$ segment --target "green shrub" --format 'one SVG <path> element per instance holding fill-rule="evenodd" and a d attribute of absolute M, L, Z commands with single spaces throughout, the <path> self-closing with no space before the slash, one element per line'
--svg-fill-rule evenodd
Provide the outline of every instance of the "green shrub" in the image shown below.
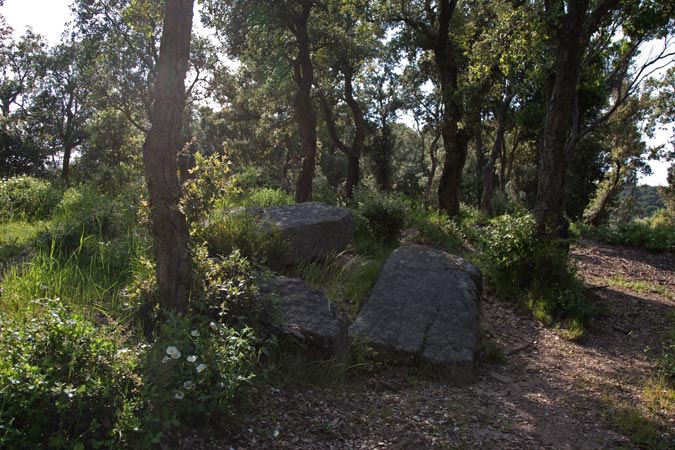
<path fill-rule="evenodd" d="M 413 226 L 419 230 L 419 235 L 414 239 L 418 242 L 448 251 L 462 251 L 464 242 L 466 239 L 464 231 L 458 221 L 450 218 L 444 213 L 438 210 L 430 210 L 419 208 L 414 211 Z"/>
<path fill-rule="evenodd" d="M 675 252 L 675 227 L 665 223 L 658 223 L 653 228 L 648 221 L 644 221 L 636 220 L 636 221 L 624 224 L 612 225 L 606 225 L 598 227 L 594 227 L 578 224 L 575 227 L 582 236 L 587 237 L 602 242 L 615 245 L 621 245 L 640 248 L 658 252 Z"/>
<path fill-rule="evenodd" d="M 227 200 L 236 194 L 235 179 L 230 169 L 230 163 L 225 156 L 213 155 L 206 157 L 197 152 L 195 156 L 195 165 L 190 171 L 191 176 L 183 185 L 184 194 L 180 205 L 189 223 L 199 226 L 206 218 L 215 205 L 220 201 Z"/>
<path fill-rule="evenodd" d="M 67 311 L 58 300 L 39 301 L 37 315 L 31 320 L 19 322 L 0 316 L 0 447 L 18 449 L 52 448 L 58 449 L 119 448 L 123 446 L 139 423 L 136 413 L 140 381 L 137 375 L 140 349 L 125 348 L 119 335 L 109 329 L 98 327 L 81 316 Z"/>
<path fill-rule="evenodd" d="M 92 185 L 83 185 L 66 190 L 61 201 L 55 209 L 52 218 L 50 230 L 50 239 L 54 240 L 66 249 L 71 250 L 78 248 L 81 244 L 82 239 L 91 236 L 96 237 L 100 240 L 110 240 L 127 236 L 130 231 L 135 225 L 135 206 L 132 201 L 122 198 L 114 198 L 99 192 Z"/>
<path fill-rule="evenodd" d="M 258 263 L 278 267 L 284 259 L 288 251 L 288 243 L 277 229 L 262 224 L 259 216 L 244 212 L 232 212 L 225 215 L 219 220 L 214 220 L 201 231 L 200 236 L 206 243 L 210 254 L 224 256 L 231 254 L 235 250 L 239 250 L 244 257 Z"/>
<path fill-rule="evenodd" d="M 242 201 L 240 202 L 242 206 L 251 207 L 267 207 L 287 205 L 294 203 L 293 197 L 288 193 L 278 189 L 266 188 L 256 188 L 246 194 Z"/>
<path fill-rule="evenodd" d="M 208 420 L 217 420 L 230 412 L 234 397 L 241 385 L 249 382 L 254 376 L 254 369 L 259 353 L 255 346 L 256 340 L 252 330 L 248 328 L 236 330 L 216 321 L 208 321 L 205 317 L 193 315 L 171 318 L 161 327 L 158 338 L 147 353 L 145 364 L 146 399 L 152 406 L 152 410 L 145 411 L 146 431 L 152 430 L 168 432 L 167 425 L 185 423 L 202 426 L 208 425 Z"/>
<path fill-rule="evenodd" d="M 57 188 L 47 181 L 27 176 L 21 176 L 0 180 L 0 222 L 5 222 L 11 220 L 20 220 L 31 221 L 45 219 L 49 218 L 55 206 L 58 204 L 62 194 L 61 190 Z"/>
<path fill-rule="evenodd" d="M 579 332 L 588 316 L 594 312 L 585 295 L 582 284 L 576 276 L 576 271 L 570 264 L 568 250 L 558 242 L 543 241 L 536 238 L 534 218 L 530 215 L 522 215 L 516 216 L 504 215 L 491 220 L 489 225 L 484 228 L 477 261 L 487 279 L 495 289 L 498 296 L 515 299 L 532 311 L 537 318 L 545 323 L 559 322 L 567 326 L 574 332 Z"/>
<path fill-rule="evenodd" d="M 222 258 L 209 258 L 205 249 L 201 248 L 195 252 L 195 263 L 197 275 L 200 285 L 197 289 L 201 294 L 192 307 L 195 312 L 212 320 L 230 325 L 243 324 L 256 327 L 262 321 L 267 310 L 257 290 L 257 281 L 260 275 L 259 271 L 237 250 Z"/>
<path fill-rule="evenodd" d="M 363 219 L 363 223 L 370 234 L 375 240 L 387 244 L 397 242 L 402 230 L 409 222 L 410 209 L 407 203 L 400 197 L 390 194 L 378 192 L 372 192 L 365 189 L 357 189 L 356 198 L 358 207 L 356 212 L 358 217 Z"/>

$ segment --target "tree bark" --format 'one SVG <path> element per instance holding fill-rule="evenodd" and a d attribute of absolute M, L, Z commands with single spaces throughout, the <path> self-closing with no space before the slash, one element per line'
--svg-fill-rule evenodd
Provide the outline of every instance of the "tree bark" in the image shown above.
<path fill-rule="evenodd" d="M 466 161 L 468 145 L 468 139 L 463 130 L 458 129 L 462 114 L 461 105 L 458 98 L 458 82 L 459 64 L 458 57 L 460 53 L 455 44 L 449 37 L 451 19 L 458 1 L 450 0 L 439 1 L 438 32 L 433 50 L 435 64 L 439 74 L 441 92 L 444 109 L 441 125 L 443 143 L 445 154 L 443 168 L 441 174 L 438 193 L 439 208 L 444 211 L 451 217 L 456 217 L 459 213 L 459 195 L 463 170 Z"/>
<path fill-rule="evenodd" d="M 317 144 L 316 123 L 316 118 L 311 99 L 311 91 L 314 79 L 308 31 L 308 22 L 311 9 L 311 3 L 304 3 L 302 11 L 294 29 L 294 34 L 296 38 L 298 47 L 298 54 L 294 62 L 294 81 L 298 88 L 295 100 L 295 110 L 301 144 L 300 152 L 302 164 L 301 171 L 296 186 L 296 193 L 295 198 L 297 203 L 310 201 L 312 194 L 312 184 L 314 176 Z"/>
<path fill-rule="evenodd" d="M 480 209 L 486 213 L 491 214 L 492 210 L 491 206 L 494 189 L 494 172 L 496 160 L 502 152 L 504 147 L 504 141 L 507 124 L 507 115 L 510 104 L 513 98 L 513 94 L 507 94 L 497 114 L 497 119 L 498 127 L 496 137 L 488 160 L 483 170 L 483 190 L 480 201 Z M 504 177 L 504 158 L 502 157 L 501 165 L 502 169 L 500 179 L 502 182 Z"/>
<path fill-rule="evenodd" d="M 567 237 L 569 225 L 563 214 L 564 206 L 565 179 L 568 161 L 567 142 L 578 84 L 580 66 L 584 49 L 582 41 L 584 25 L 590 0 L 574 0 L 567 2 L 567 10 L 559 37 L 554 73 L 555 77 L 547 107 L 543 130 L 542 146 L 538 172 L 538 187 L 535 214 L 537 232 L 540 237 L 547 238 Z"/>
<path fill-rule="evenodd" d="M 331 139 L 339 150 L 343 152 L 348 158 L 347 170 L 344 190 L 345 194 L 345 198 L 352 200 L 354 190 L 360 180 L 360 159 L 365 145 L 366 131 L 366 123 L 363 110 L 353 95 L 353 71 L 351 67 L 345 66 L 341 70 L 345 76 L 344 97 L 347 104 L 350 110 L 354 127 L 354 135 L 351 146 L 346 145 L 339 137 L 335 125 L 335 120 L 332 108 L 328 101 L 323 93 L 319 94 L 323 110 L 326 117 L 326 123 Z"/>
<path fill-rule="evenodd" d="M 167 0 L 160 46 L 160 53 L 151 119 L 152 124 L 143 147 L 143 155 L 145 174 L 150 200 L 153 246 L 156 263 L 156 274 L 161 309 L 181 312 L 186 310 L 192 279 L 189 249 L 188 245 L 189 233 L 186 217 L 179 209 L 181 190 L 178 177 L 178 155 L 183 147 L 183 116 L 185 105 L 185 90 L 184 81 L 188 67 L 193 10 L 193 0 Z"/>

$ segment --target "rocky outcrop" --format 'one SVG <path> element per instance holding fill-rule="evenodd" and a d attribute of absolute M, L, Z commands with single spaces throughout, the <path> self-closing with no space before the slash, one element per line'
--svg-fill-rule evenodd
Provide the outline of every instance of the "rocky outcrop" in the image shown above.
<path fill-rule="evenodd" d="M 278 276 L 274 276 L 264 281 L 261 286 L 261 292 L 269 301 L 273 310 L 273 314 L 279 320 L 282 332 L 292 336 L 299 340 L 305 357 L 309 360 L 334 360 L 340 363 L 346 362 L 349 357 L 349 346 L 347 336 L 348 323 L 338 317 L 332 308 L 328 299 L 324 293 L 309 286 L 301 280 Z"/>
<path fill-rule="evenodd" d="M 463 384 L 471 379 L 478 340 L 479 324 L 479 302 L 482 285 L 480 271 L 473 265 L 465 260 L 441 251 L 417 245 L 410 245 L 395 250 L 385 263 L 369 298 L 349 329 L 349 337 L 354 341 L 408 360 L 419 360 L 442 366 L 450 371 L 450 379 Z"/>
<path fill-rule="evenodd" d="M 353 236 L 355 228 L 353 217 L 349 210 L 332 206 L 317 202 L 310 202 L 297 204 L 258 209 L 254 213 L 262 217 L 263 222 L 275 226 L 290 243 L 290 252 L 284 264 L 289 265 L 298 264 L 308 260 L 324 258 L 332 254 L 344 250 L 351 240 Z"/>

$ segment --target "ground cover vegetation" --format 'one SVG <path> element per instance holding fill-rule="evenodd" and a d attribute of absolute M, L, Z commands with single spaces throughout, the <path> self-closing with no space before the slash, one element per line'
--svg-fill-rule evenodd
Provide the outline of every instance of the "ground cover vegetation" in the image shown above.
<path fill-rule="evenodd" d="M 481 1 L 205 0 L 199 3 L 202 23 L 214 36 L 194 33 L 192 0 L 74 0 L 72 25 L 57 47 L 31 31 L 17 38 L 0 14 L 0 448 L 166 448 L 193 430 L 236 423 L 256 395 L 287 377 L 294 343 L 284 341 L 258 290 L 259 280 L 274 271 L 301 278 L 325 292 L 345 317 L 353 318 L 367 297 L 388 254 L 401 244 L 420 243 L 464 256 L 482 269 L 487 296 L 526 314 L 571 341 L 584 339 L 588 325 L 609 313 L 579 274 L 570 249 L 587 239 L 670 255 L 675 251 L 675 159 L 673 143 L 650 149 L 645 139 L 675 120 L 674 11 L 672 1 L 577 0 L 542 2 Z M 277 230 L 261 225 L 255 209 L 313 200 L 350 208 L 356 223 L 355 237 L 346 252 L 289 269 L 279 263 L 289 247 Z M 675 323 L 671 334 L 658 343 L 657 369 L 645 392 L 651 406 L 645 411 L 608 403 L 615 425 L 640 448 L 665 448 L 660 425 L 649 426 L 645 414 L 675 415 Z M 673 299 L 674 286 L 617 275 L 606 277 L 606 286 Z M 667 186 L 649 188 L 637 185 L 651 158 L 671 162 Z M 335 369 L 298 371 L 320 382 L 334 381 Z M 357 362 L 350 371 L 377 374 L 377 368 Z M 504 360 L 504 355 L 485 346 L 484 359 Z"/>

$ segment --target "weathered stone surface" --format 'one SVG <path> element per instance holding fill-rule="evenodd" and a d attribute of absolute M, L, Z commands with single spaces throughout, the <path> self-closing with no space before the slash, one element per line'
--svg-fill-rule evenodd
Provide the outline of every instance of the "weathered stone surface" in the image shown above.
<path fill-rule="evenodd" d="M 467 261 L 441 251 L 417 245 L 410 245 L 395 250 L 385 263 L 369 298 L 348 330 L 350 338 L 371 347 L 414 359 L 419 359 L 449 368 L 451 378 L 458 382 L 467 382 L 471 377 L 478 338 L 480 292 L 482 287 L 480 270 Z"/>
<path fill-rule="evenodd" d="M 351 211 L 341 208 L 335 207 L 318 202 L 309 202 L 297 204 L 259 209 L 255 213 L 261 215 L 264 221 L 277 227 L 281 233 L 290 242 L 290 254 L 285 264 L 289 265 L 298 264 L 307 260 L 324 258 L 332 253 L 343 251 L 353 237 L 355 226 Z"/>
<path fill-rule="evenodd" d="M 347 336 L 348 323 L 337 316 L 331 307 L 329 300 L 324 293 L 309 286 L 300 279 L 294 279 L 281 276 L 274 276 L 262 283 L 261 293 L 269 297 L 274 312 L 281 322 L 283 331 L 301 340 L 306 347 L 306 355 L 308 359 L 333 359 L 339 362 L 346 362 L 349 356 L 349 346 Z"/>

